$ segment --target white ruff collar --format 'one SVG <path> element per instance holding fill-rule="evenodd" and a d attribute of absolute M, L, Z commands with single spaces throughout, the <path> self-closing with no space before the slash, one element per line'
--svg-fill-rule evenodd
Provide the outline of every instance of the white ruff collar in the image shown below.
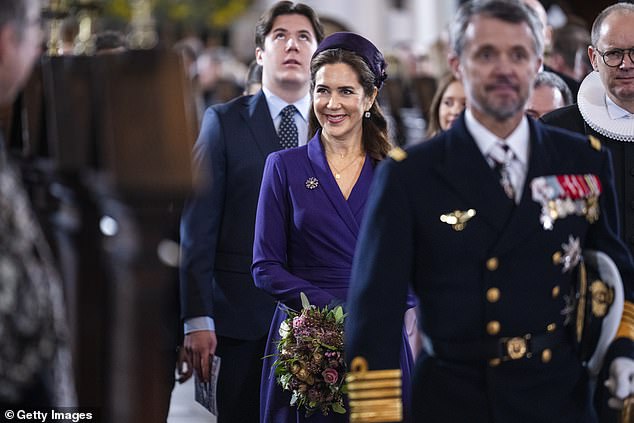
<path fill-rule="evenodd" d="M 612 120 L 608 114 L 605 99 L 605 90 L 603 86 L 598 72 L 594 71 L 585 77 L 580 86 L 577 100 L 579 109 L 582 116 L 585 121 L 593 130 L 606 137 L 620 141 L 630 142 L 634 142 L 634 119 L 620 119 Z"/>

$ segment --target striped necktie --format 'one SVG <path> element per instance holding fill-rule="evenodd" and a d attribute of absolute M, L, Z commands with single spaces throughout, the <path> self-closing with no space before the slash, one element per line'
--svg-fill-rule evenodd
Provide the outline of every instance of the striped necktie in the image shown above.
<path fill-rule="evenodd" d="M 518 181 L 513 179 L 513 166 L 518 164 L 516 156 L 507 144 L 500 142 L 496 142 L 489 152 L 488 156 L 493 165 L 493 169 L 497 172 L 500 178 L 500 183 L 507 197 L 517 203 L 516 190 L 515 188 Z"/>

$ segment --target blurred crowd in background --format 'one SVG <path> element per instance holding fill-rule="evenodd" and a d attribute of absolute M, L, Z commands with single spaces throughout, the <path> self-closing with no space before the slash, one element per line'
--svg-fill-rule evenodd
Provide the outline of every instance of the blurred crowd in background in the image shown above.
<path fill-rule="evenodd" d="M 438 95 L 435 113 L 442 100 L 442 93 L 436 93 L 439 88 L 445 88 L 441 82 L 447 78 L 447 34 L 444 30 L 434 43 L 423 45 L 418 40 L 404 39 L 386 47 L 384 51 L 388 64 L 388 79 L 380 101 L 390 120 L 390 130 L 393 142 L 400 146 L 420 142 L 433 132 L 429 127 L 434 118 L 430 116 L 434 95 Z M 184 65 L 192 83 L 195 103 L 199 119 L 206 108 L 212 105 L 225 102 L 239 95 L 256 92 L 259 88 L 258 81 L 261 71 L 256 63 L 242 57 L 243 53 L 236 52 L 231 38 L 237 32 L 229 25 L 222 29 L 212 28 L 198 23 L 191 27 L 181 25 L 171 26 L 161 34 L 162 42 L 182 55 Z M 563 8 L 556 2 L 544 9 L 547 14 L 543 17 L 548 21 L 545 62 L 546 69 L 560 75 L 572 89 L 572 103 L 576 100 L 575 82 L 580 82 L 592 69 L 586 50 L 590 42 L 590 22 L 572 13 L 564 1 Z M 126 47 L 126 38 L 122 27 L 105 18 L 105 25 L 120 29 L 101 31 L 95 39 L 97 52 L 112 52 Z M 76 17 L 69 17 L 62 22 L 63 54 L 73 54 L 73 44 L 79 30 L 79 25 Z M 327 34 L 338 31 L 354 30 L 336 20 L 322 17 Z M 247 8 L 244 4 L 242 13 L 247 13 Z"/>

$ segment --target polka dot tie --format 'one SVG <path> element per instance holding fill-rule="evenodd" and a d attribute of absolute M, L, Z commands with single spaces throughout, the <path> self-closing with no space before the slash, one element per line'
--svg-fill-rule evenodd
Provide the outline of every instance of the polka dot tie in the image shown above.
<path fill-rule="evenodd" d="M 289 105 L 284 108 L 280 113 L 282 117 L 278 130 L 278 134 L 280 139 L 280 144 L 283 149 L 298 147 L 298 130 L 294 119 L 294 115 L 297 110 L 295 106 Z"/>

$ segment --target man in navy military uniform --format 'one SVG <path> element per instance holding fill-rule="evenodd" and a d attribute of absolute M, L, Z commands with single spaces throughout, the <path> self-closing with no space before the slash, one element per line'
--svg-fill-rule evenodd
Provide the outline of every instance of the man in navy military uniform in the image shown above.
<path fill-rule="evenodd" d="M 517 0 L 486 0 L 463 4 L 452 27 L 451 70 L 464 84 L 468 108 L 452 128 L 427 142 L 396 154 L 379 168 L 358 245 L 347 306 L 346 349 L 355 382 L 375 373 L 379 377 L 398 367 L 398 354 L 406 296 L 410 286 L 420 299 L 420 325 L 425 337 L 425 353 L 419 358 L 413 379 L 412 410 L 415 422 L 596 422 L 587 375 L 569 334 L 576 319 L 570 298 L 583 248 L 605 251 L 617 265 L 625 284 L 625 310 L 617 336 L 605 357 L 611 364 L 611 393 L 622 400 L 633 392 L 634 360 L 634 264 L 616 230 L 618 223 L 610 155 L 598 142 L 544 125 L 526 116 L 523 110 L 541 61 L 543 45 L 539 20 L 532 11 Z M 372 403 L 360 400 L 359 383 L 350 387 L 352 421 L 362 421 L 375 413 Z M 374 400 L 389 405 L 388 391 L 377 391 Z M 367 364 L 368 372 L 354 372 Z"/>

